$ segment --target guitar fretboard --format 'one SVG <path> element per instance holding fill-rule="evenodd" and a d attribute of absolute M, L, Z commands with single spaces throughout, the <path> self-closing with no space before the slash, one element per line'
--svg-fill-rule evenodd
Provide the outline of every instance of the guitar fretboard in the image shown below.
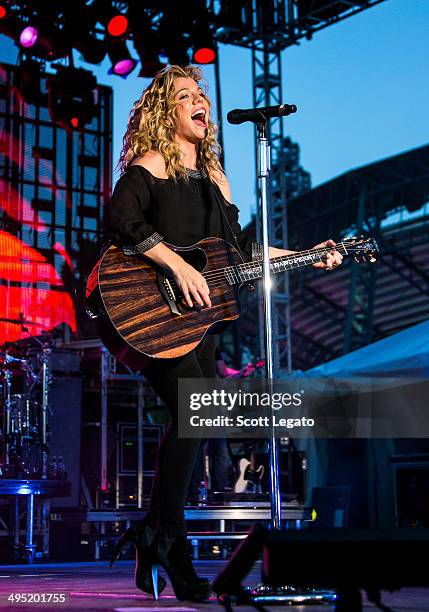
<path fill-rule="evenodd" d="M 319 262 L 325 261 L 327 253 L 331 252 L 333 247 L 325 247 L 321 248 L 308 250 L 270 259 L 270 273 L 274 274 L 289 270 L 306 266 Z M 255 261 L 240 264 L 236 266 L 231 266 L 224 269 L 224 273 L 229 284 L 232 285 L 262 278 L 263 274 L 262 267 L 262 260 L 253 260 Z M 347 255 L 348 252 L 344 243 L 338 243 L 334 248 L 343 255 Z"/>

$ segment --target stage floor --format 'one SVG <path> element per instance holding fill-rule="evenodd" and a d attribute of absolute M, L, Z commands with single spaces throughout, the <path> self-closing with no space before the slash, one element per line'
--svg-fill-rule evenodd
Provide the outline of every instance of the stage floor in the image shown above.
<path fill-rule="evenodd" d="M 195 604 L 191 602 L 177 602 L 169 584 L 159 600 L 155 602 L 149 597 L 136 589 L 133 582 L 134 563 L 130 561 L 119 561 L 111 570 L 106 562 L 50 564 L 16 565 L 0 566 L 0 609 L 7 607 L 16 610 L 42 609 L 47 610 L 94 610 L 119 611 L 124 609 L 137 611 L 149 607 L 153 611 L 166 608 L 173 612 L 192 612 L 196 610 L 221 609 L 214 595 L 209 602 L 202 604 Z M 418 612 L 429 612 L 429 589 L 405 589 L 397 593 L 383 593 L 383 603 L 395 611 Z M 66 594 L 67 602 L 60 604 L 13 604 L 8 602 L 8 596 L 13 593 L 38 594 L 49 593 Z M 211 580 L 215 577 L 226 562 L 214 560 L 215 561 L 196 561 L 197 572 Z M 268 610 L 276 610 L 280 607 L 298 611 L 319 612 L 334 609 L 330 606 L 283 606 L 267 607 Z M 245 584 L 257 584 L 259 576 L 259 564 L 256 564 Z M 375 610 L 374 606 L 369 604 L 364 606 L 364 611 Z M 249 611 L 250 607 L 240 606 L 237 610 Z"/>

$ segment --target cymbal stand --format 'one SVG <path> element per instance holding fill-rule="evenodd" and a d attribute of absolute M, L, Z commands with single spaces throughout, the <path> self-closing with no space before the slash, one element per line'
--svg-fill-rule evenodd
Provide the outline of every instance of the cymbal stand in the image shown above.
<path fill-rule="evenodd" d="M 8 355 L 6 355 L 6 367 L 4 371 L 4 439 L 5 441 L 4 466 L 7 471 L 10 465 L 10 452 L 11 430 L 11 420 L 12 398 L 11 396 L 12 392 L 12 372 L 7 367 L 7 365 L 10 360 Z"/>
<path fill-rule="evenodd" d="M 49 404 L 50 369 L 49 365 L 50 359 L 51 349 L 47 344 L 43 344 L 40 357 L 42 377 L 42 399 L 41 414 L 42 418 L 41 429 L 41 442 L 42 446 L 41 451 L 41 458 L 42 462 L 41 471 L 41 479 L 47 479 L 48 475 L 48 456 L 47 433 L 47 425 L 48 427 L 47 419 Z"/>

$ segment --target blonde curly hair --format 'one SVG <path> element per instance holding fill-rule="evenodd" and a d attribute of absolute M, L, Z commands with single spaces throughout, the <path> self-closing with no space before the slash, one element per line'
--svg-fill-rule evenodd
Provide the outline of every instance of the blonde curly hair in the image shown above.
<path fill-rule="evenodd" d="M 176 180 L 180 178 L 188 180 L 187 172 L 182 160 L 182 155 L 178 145 L 173 138 L 176 118 L 176 103 L 174 99 L 174 79 L 178 77 L 192 78 L 199 86 L 203 85 L 206 90 L 201 69 L 195 66 L 181 67 L 177 65 L 172 65 L 157 73 L 151 84 L 134 104 L 129 117 L 127 129 L 123 139 L 123 146 L 118 166 L 123 173 L 134 160 L 149 151 L 159 151 L 165 160 L 167 176 Z M 219 159 L 220 149 L 216 136 L 217 127 L 209 118 L 206 138 L 199 145 L 197 162 L 199 168 L 211 176 L 216 172 L 223 172 Z M 207 99 L 210 108 L 210 101 Z"/>

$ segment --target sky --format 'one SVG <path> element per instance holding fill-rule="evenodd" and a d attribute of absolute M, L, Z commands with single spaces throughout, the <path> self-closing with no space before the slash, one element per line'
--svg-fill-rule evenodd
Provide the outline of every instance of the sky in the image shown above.
<path fill-rule="evenodd" d="M 302 166 L 311 173 L 313 186 L 329 180 L 353 168 L 426 144 L 429 139 L 429 0 L 386 0 L 380 4 L 315 34 L 311 41 L 303 40 L 297 45 L 282 51 L 283 102 L 296 104 L 299 112 L 285 120 L 285 133 L 300 145 Z M 256 210 L 254 146 L 253 125 L 230 126 L 225 119 L 227 112 L 234 108 L 252 107 L 251 51 L 223 44 L 220 48 L 220 62 L 226 170 L 232 189 L 233 199 L 241 211 L 240 219 L 244 225 Z M 107 73 L 109 66 L 107 58 L 100 67 L 82 63 L 76 54 L 76 65 L 92 70 L 100 83 L 114 87 L 114 109 L 113 158 L 116 163 L 131 106 L 150 80 L 138 78 L 133 73 L 125 80 Z M 0 61 L 15 63 L 17 52 L 10 39 L 0 35 Z M 215 98 L 213 66 L 204 67 L 211 97 Z"/>

